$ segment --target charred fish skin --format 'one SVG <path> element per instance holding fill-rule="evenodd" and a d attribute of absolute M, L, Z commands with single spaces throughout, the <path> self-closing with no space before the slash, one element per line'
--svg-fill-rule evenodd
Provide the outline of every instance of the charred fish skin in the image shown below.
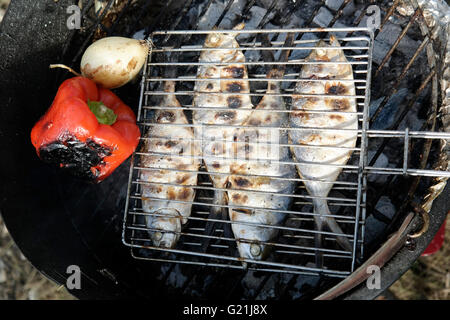
<path fill-rule="evenodd" d="M 291 150 L 297 163 L 297 170 L 304 183 L 308 192 L 313 198 L 314 210 L 316 214 L 315 219 L 318 231 L 322 231 L 324 222 L 334 233 L 343 234 L 342 230 L 333 218 L 323 216 L 331 214 L 326 199 L 332 187 L 342 170 L 338 165 L 345 165 L 351 156 L 352 150 L 356 145 L 358 124 L 356 102 L 355 98 L 342 98 L 332 96 L 355 95 L 355 87 L 353 82 L 340 80 L 353 80 L 353 72 L 351 64 L 320 64 L 320 62 L 348 62 L 338 40 L 331 35 L 329 45 L 322 40 L 318 43 L 317 47 L 338 47 L 334 49 L 327 49 L 317 48 L 312 51 L 305 61 L 315 61 L 319 64 L 306 64 L 302 67 L 300 78 L 324 81 L 299 81 L 295 87 L 290 118 L 290 124 L 292 128 L 301 128 L 301 130 L 290 130 Z M 345 249 L 351 252 L 352 248 L 347 238 L 338 235 L 337 241 Z M 331 97 L 305 97 L 300 94 L 327 94 Z M 335 111 L 348 113 L 312 113 L 307 111 Z M 316 239 L 316 246 L 322 246 L 321 234 L 317 234 Z M 320 129 L 350 129 L 341 131 L 329 131 Z M 336 148 L 314 148 L 314 146 L 331 146 Z M 307 130 L 308 127 L 320 128 L 319 130 Z M 307 164 L 305 162 L 319 163 L 319 165 Z M 330 164 L 331 166 L 320 165 L 321 164 Z"/>
<path fill-rule="evenodd" d="M 197 185 L 197 171 L 199 167 L 198 152 L 198 147 L 194 140 L 193 132 L 178 100 L 175 95 L 175 82 L 167 81 L 164 86 L 164 91 L 170 94 L 164 95 L 160 107 L 155 114 L 155 122 L 160 125 L 150 126 L 142 151 L 151 154 L 142 156 L 141 165 L 153 170 L 142 170 L 140 176 L 142 183 L 142 203 L 144 212 L 153 214 L 146 217 L 148 228 L 153 229 L 149 231 L 154 246 L 168 248 L 173 248 L 177 243 L 182 226 L 191 214 L 192 205 L 195 195 L 195 189 L 192 187 Z"/>
<path fill-rule="evenodd" d="M 269 80 L 266 94 L 244 124 L 249 127 L 238 130 L 235 146 L 238 159 L 250 159 L 237 161 L 231 165 L 230 190 L 228 194 L 230 207 L 229 214 L 232 224 L 232 229 L 237 242 L 238 251 L 242 258 L 261 260 L 267 257 L 270 247 L 265 243 L 277 237 L 278 229 L 273 227 L 281 224 L 285 218 L 285 213 L 278 211 L 285 211 L 290 207 L 292 200 L 291 194 L 295 191 L 296 182 L 285 178 L 295 178 L 297 174 L 294 166 L 284 163 L 290 161 L 287 132 L 279 128 L 288 126 L 288 112 L 276 112 L 286 110 L 286 106 L 282 97 L 271 94 L 280 94 L 280 82 Z M 284 74 L 274 69 L 268 73 L 268 78 L 281 78 Z M 258 224 L 266 226 L 255 226 L 250 224 Z M 247 209 L 251 206 L 255 209 Z"/>
<path fill-rule="evenodd" d="M 194 130 L 195 138 L 201 140 L 201 152 L 207 171 L 220 174 L 210 174 L 214 187 L 223 189 L 227 187 L 228 176 L 233 157 L 232 141 L 236 129 L 232 127 L 243 123 L 248 117 L 253 107 L 251 102 L 247 68 L 243 63 L 245 58 L 235 38 L 239 33 L 210 33 L 205 40 L 204 47 L 212 50 L 206 50 L 201 53 L 199 62 L 207 64 L 200 65 L 197 71 L 197 79 L 194 89 L 194 104 L 193 121 L 196 125 Z M 211 212 L 217 214 L 222 211 L 222 206 L 227 204 L 226 191 L 222 190 L 215 190 L 213 205 Z M 233 29 L 240 30 L 245 27 L 242 22 Z M 217 112 L 214 108 L 220 108 Z"/>

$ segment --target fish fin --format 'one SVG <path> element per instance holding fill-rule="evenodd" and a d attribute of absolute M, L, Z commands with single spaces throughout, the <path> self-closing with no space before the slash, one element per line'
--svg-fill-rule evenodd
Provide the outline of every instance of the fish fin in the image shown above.
<path fill-rule="evenodd" d="M 322 39 L 317 42 L 315 47 L 320 47 L 327 46 L 327 42 L 326 44 L 325 40 Z M 315 50 L 317 50 L 316 48 Z"/>
<path fill-rule="evenodd" d="M 245 24 L 246 23 L 242 22 L 238 24 L 233 27 L 232 30 L 238 30 L 236 31 L 243 30 L 245 28 Z M 238 32 L 234 33 L 226 33 L 227 36 L 230 36 L 234 38 L 238 37 L 240 33 Z M 219 32 L 219 36 L 221 35 Z"/>
<path fill-rule="evenodd" d="M 325 221 L 329 229 L 334 233 L 338 233 L 342 234 L 344 233 L 334 218 L 326 217 Z M 346 237 L 341 236 L 337 236 L 336 240 L 341 247 L 348 251 L 352 252 L 353 249 L 349 241 Z"/>
<path fill-rule="evenodd" d="M 324 215 L 330 215 L 331 213 L 328 206 L 326 199 L 314 199 L 314 204 L 315 212 L 319 214 L 317 218 L 322 220 L 326 224 L 330 231 L 336 234 L 345 234 L 341 228 L 335 220 L 334 218 L 330 217 L 324 217 Z M 342 236 L 336 236 L 336 240 L 341 247 L 346 250 L 352 251 L 352 247 L 349 241 L 346 237 Z"/>
<path fill-rule="evenodd" d="M 245 24 L 246 23 L 242 22 L 233 27 L 233 30 L 243 30 L 245 28 Z"/>
<path fill-rule="evenodd" d="M 286 37 L 285 41 L 283 45 L 284 48 L 288 47 L 292 47 L 294 43 L 294 34 L 292 33 L 288 33 Z M 287 62 L 292 51 L 292 49 L 284 49 L 281 54 L 279 60 L 279 62 Z M 286 65 L 280 65 L 281 68 L 285 69 Z"/>
<path fill-rule="evenodd" d="M 169 93 L 174 93 L 175 91 L 175 82 L 173 81 L 165 81 L 164 84 L 164 92 Z"/>
<path fill-rule="evenodd" d="M 333 34 L 331 34 L 329 40 L 330 44 L 331 44 L 335 45 L 340 46 L 340 44 L 335 35 Z"/>
<path fill-rule="evenodd" d="M 274 54 L 272 50 L 267 49 L 265 50 L 261 50 L 261 54 L 265 62 L 274 62 L 275 60 Z M 268 48 L 273 46 L 272 45 L 268 35 L 264 33 L 259 35 L 260 40 L 263 46 L 268 47 Z M 269 70 L 276 68 L 276 66 L 269 65 L 266 67 L 270 69 Z"/>
<path fill-rule="evenodd" d="M 323 234 L 321 233 L 323 230 L 323 221 L 320 217 L 316 216 L 315 217 L 316 231 L 318 231 L 314 234 L 315 248 L 319 249 L 323 248 Z M 315 255 L 315 261 L 316 267 L 322 269 L 323 267 L 323 254 L 320 250 L 316 250 Z"/>

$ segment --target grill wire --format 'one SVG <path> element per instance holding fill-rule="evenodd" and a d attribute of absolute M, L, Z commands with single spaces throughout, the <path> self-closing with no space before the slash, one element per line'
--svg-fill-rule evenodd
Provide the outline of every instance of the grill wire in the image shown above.
<path fill-rule="evenodd" d="M 397 209 L 395 216 L 388 224 L 388 229 L 393 227 L 397 217 L 405 210 L 405 206 L 411 201 L 419 186 L 419 181 L 431 181 L 420 177 L 449 176 L 447 171 L 425 170 L 433 160 L 433 155 L 429 153 L 433 142 L 449 139 L 448 135 L 436 132 L 436 116 L 438 112 L 437 85 L 439 80 L 437 67 L 433 59 L 426 61 L 420 58 L 426 50 L 432 50 L 434 28 L 425 28 L 421 10 L 417 8 L 412 16 L 406 18 L 407 25 L 402 27 L 402 32 L 373 72 L 374 82 L 383 80 L 383 70 L 399 49 L 400 42 L 412 25 L 421 27 L 422 33 L 418 46 L 412 55 L 398 64 L 401 69 L 395 71 L 396 77 L 387 88 L 377 88 L 384 97 L 375 114 L 370 117 L 369 126 L 374 122 L 406 80 L 413 79 L 414 67 L 423 62 L 429 66 L 420 78 L 420 85 L 412 86 L 413 95 L 405 102 L 398 105 L 399 116 L 393 124 L 389 126 L 389 131 L 366 130 L 367 143 L 374 142 L 374 153 L 361 171 L 368 176 L 382 175 L 387 177 L 383 186 L 373 190 L 373 194 L 367 194 L 369 201 L 362 199 L 362 211 L 366 211 L 365 202 L 371 212 L 380 198 L 399 184 L 397 177 L 413 176 L 413 179 L 401 179 L 408 182 L 403 191 L 404 196 L 400 199 L 404 204 Z M 198 6 L 202 18 L 217 0 L 198 0 L 181 2 L 181 6 L 174 5 L 178 1 L 168 0 L 156 10 L 153 1 L 128 0 L 117 17 L 110 22 L 105 23 L 105 17 L 113 10 L 117 0 L 108 0 L 104 11 L 100 15 L 91 13 L 95 0 L 82 0 L 83 28 L 78 31 L 74 30 L 64 50 L 63 56 L 67 56 L 71 51 L 78 52 L 66 62 L 73 67 L 92 39 L 96 39 L 99 32 L 103 35 L 116 35 L 131 36 L 138 28 L 145 28 L 147 35 L 158 27 L 162 30 L 189 29 L 184 41 L 188 43 L 192 34 L 199 26 L 200 18 L 186 25 L 181 18 L 182 14 Z M 314 26 L 313 21 L 324 7 L 332 13 L 331 19 L 324 27 L 333 27 L 343 17 L 345 9 L 355 1 L 344 0 L 339 8 L 330 8 L 327 1 L 281 1 L 277 7 L 277 0 L 273 0 L 264 5 L 268 9 L 258 25 L 257 29 L 264 29 L 271 20 L 270 16 L 275 12 L 279 20 L 274 24 L 285 26 L 299 9 L 309 15 L 301 25 L 305 27 Z M 176 261 L 177 255 L 173 254 L 158 255 L 157 251 L 148 248 L 131 238 L 139 232 L 130 228 L 138 221 L 138 216 L 128 212 L 139 205 L 139 199 L 133 199 L 137 187 L 136 180 L 138 155 L 133 155 L 124 218 L 122 241 L 132 248 L 132 255 L 138 259 L 149 259 L 162 262 Z M 262 277 L 253 291 L 246 293 L 252 297 L 259 297 L 267 286 L 275 287 L 279 298 L 287 297 L 292 294 L 291 290 L 300 278 L 295 276 L 278 277 L 269 272 Z M 356 19 L 350 25 L 359 26 L 368 14 L 367 10 L 370 5 L 377 4 L 381 10 L 383 18 L 379 29 L 374 32 L 375 39 L 391 19 L 405 18 L 399 16 L 396 11 L 403 1 L 397 0 L 393 2 L 383 1 L 379 2 L 371 1 L 363 5 Z M 431 91 L 432 96 L 427 106 L 427 119 L 418 131 L 407 131 L 398 129 L 410 113 L 415 112 L 413 106 L 420 103 L 422 97 Z M 220 279 L 221 275 L 234 274 L 238 278 L 232 283 L 225 283 L 216 280 L 211 284 L 221 288 L 221 298 L 238 294 L 242 289 L 239 285 L 245 278 L 248 273 L 235 273 L 216 270 L 214 274 Z M 383 153 L 393 144 L 400 148 L 404 146 L 404 155 L 395 168 L 378 168 L 374 165 Z M 183 269 L 183 274 L 187 277 L 180 290 L 195 288 L 197 279 L 206 280 L 196 275 L 198 269 Z M 180 273 L 176 263 L 161 264 L 161 273 L 158 277 L 164 284 L 176 273 Z M 262 5 L 254 0 L 247 0 L 240 16 L 246 20 L 253 5 Z M 217 266 L 224 270 L 231 268 L 242 268 L 229 263 L 215 264 L 210 261 L 197 263 L 201 265 Z M 142 107 L 146 106 L 144 92 L 149 89 L 147 81 L 141 83 L 141 98 L 139 110 L 145 112 Z M 234 0 L 223 0 L 227 5 L 213 26 L 219 26 Z M 295 273 L 317 275 L 318 271 L 290 270 Z M 182 260 L 186 257 L 178 254 L 179 264 L 190 264 L 195 262 Z M 349 164 L 354 165 L 352 160 L 360 158 L 355 150 Z M 364 228 L 361 228 L 359 235 L 360 243 L 364 238 Z M 334 186 L 334 190 L 346 187 L 338 182 Z M 415 167 L 411 167 L 410 161 L 419 156 L 420 161 L 414 161 Z M 208 184 L 207 173 L 198 175 L 206 177 L 203 184 Z M 350 37 L 355 33 L 353 28 L 345 36 Z M 303 221 L 312 221 L 311 216 L 304 216 Z M 356 169 L 348 168 L 349 173 L 355 174 Z M 264 270 L 263 266 L 248 269 Z M 333 274 L 337 277 L 346 277 L 342 274 Z M 162 47 L 167 45 L 169 37 L 164 45 L 156 43 Z M 344 270 L 351 270 L 348 263 Z M 147 130 L 149 126 L 142 126 L 141 129 Z M 301 31 L 296 40 L 301 40 Z M 306 205 L 304 200 L 299 206 Z M 340 218 L 341 226 L 344 221 Z M 74 46 L 68 46 L 73 42 Z M 148 237 L 144 231 L 144 237 Z"/>
<path fill-rule="evenodd" d="M 148 260 L 167 261 L 237 268 L 243 268 L 242 261 L 251 263 L 250 269 L 259 270 L 300 273 L 323 272 L 337 276 L 347 276 L 353 269 L 357 258 L 361 257 L 363 247 L 361 237 L 365 212 L 361 201 L 364 197 L 363 186 L 363 171 L 358 171 L 359 165 L 342 165 L 344 173 L 350 176 L 350 181 L 336 181 L 334 189 L 351 194 L 353 196 L 326 196 L 331 208 L 342 207 L 349 209 L 350 215 L 333 215 L 339 223 L 349 226 L 345 235 L 354 246 L 353 252 L 337 248 L 335 244 L 336 236 L 333 232 L 319 231 L 325 235 L 325 248 L 315 248 L 311 241 L 317 231 L 312 228 L 304 228 L 304 224 L 312 224 L 314 214 L 301 208 L 310 203 L 312 197 L 304 193 L 304 188 L 300 185 L 296 193 L 289 196 L 294 198 L 294 206 L 289 210 L 275 210 L 289 215 L 285 225 L 273 226 L 258 224 L 259 227 L 280 229 L 280 237 L 264 243 L 273 247 L 273 255 L 266 260 L 256 261 L 239 257 L 235 245 L 235 238 L 223 235 L 225 226 L 229 221 L 215 220 L 219 225 L 212 236 L 204 234 L 212 199 L 211 192 L 216 189 L 207 179 L 208 173 L 202 166 L 197 173 L 201 176 L 199 185 L 195 187 L 197 195 L 193 203 L 193 212 L 181 233 L 176 249 L 162 249 L 158 247 L 152 247 L 147 231 L 151 231 L 140 217 L 155 214 L 143 212 L 140 202 L 142 198 L 141 187 L 145 182 L 139 180 L 140 170 L 158 170 L 140 165 L 140 157 L 150 154 L 138 150 L 133 161 L 127 216 L 128 223 L 126 229 L 132 233 L 125 232 L 125 243 L 134 247 L 175 253 L 176 256 L 168 258 L 143 256 Z M 188 87 L 192 90 L 177 90 L 178 99 L 192 102 L 182 105 L 185 112 L 192 110 L 193 84 L 197 80 L 194 66 L 198 65 L 198 53 L 205 50 L 213 50 L 199 45 L 184 45 L 179 48 L 163 47 L 152 50 L 144 77 L 146 89 L 143 93 L 143 103 L 137 119 L 144 133 L 148 127 L 159 124 L 150 122 L 152 111 L 161 107 L 152 104 L 152 96 L 161 96 L 164 92 L 152 89 L 162 81 L 171 80 L 176 82 L 178 88 Z M 369 54 L 371 42 L 367 35 L 338 39 L 346 43 L 353 43 L 348 49 L 361 51 L 359 55 L 347 56 L 349 62 L 361 79 L 354 80 L 357 95 L 350 96 L 357 99 L 359 110 L 357 114 L 361 128 L 358 132 L 359 141 L 363 141 L 365 135 L 364 116 L 369 70 Z M 267 62 L 245 62 L 249 72 L 249 80 L 251 84 L 255 82 L 266 83 L 264 68 Z M 293 95 L 293 87 L 298 80 L 299 73 L 288 72 L 282 80 L 288 86 L 281 95 L 289 106 Z M 155 54 L 179 52 L 191 58 L 187 61 L 169 62 L 151 62 Z M 271 47 L 264 47 L 260 42 L 244 42 L 240 44 L 243 51 L 258 50 L 279 50 L 284 42 L 274 41 Z M 263 32 L 277 38 L 289 32 L 300 34 L 306 30 L 244 30 L 241 34 L 253 37 Z M 163 78 L 163 70 L 155 75 L 152 70 L 175 67 L 184 68 L 179 74 L 184 74 L 176 78 Z M 292 48 L 292 52 L 309 50 L 316 45 L 315 41 L 307 40 L 296 40 Z M 317 250 L 322 251 L 325 259 L 324 269 L 307 266 Z M 158 45 L 158 37 L 183 37 L 187 31 L 174 31 L 170 32 L 153 32 L 152 41 Z M 287 61 L 288 69 L 293 71 L 305 63 L 302 59 Z M 361 145 L 351 149 L 361 162 L 365 160 Z M 256 90 L 251 96 L 256 98 L 265 95 L 264 90 Z M 324 33 L 332 30 L 311 29 L 307 31 Z M 204 241 L 209 238 L 209 247 L 202 251 Z M 193 35 L 204 35 L 211 32 L 197 31 Z M 345 32 L 351 29 L 334 29 L 335 32 Z M 295 161 L 289 161 L 282 164 L 295 165 Z M 333 267 L 340 264 L 344 265 L 341 270 Z M 338 132 L 345 129 L 324 129 Z M 242 191 L 251 197 L 251 191 Z M 182 126 L 195 127 L 194 123 Z M 367 29 L 363 28 L 359 31 L 367 33 Z M 331 97 L 324 95 L 313 95 L 319 97 Z M 251 126 L 238 126 L 237 127 L 256 128 Z M 290 179 L 301 182 L 300 178 Z M 332 151 L 335 147 L 326 147 Z M 293 128 L 287 128 L 291 130 L 302 130 Z M 321 113 L 328 111 L 315 111 Z M 234 206 L 225 205 L 229 208 Z"/>
<path fill-rule="evenodd" d="M 308 52 L 313 48 L 328 48 L 317 46 L 317 40 L 301 40 L 304 33 L 316 33 L 319 39 L 326 37 L 331 32 L 335 34 L 356 33 L 359 35 L 338 37 L 349 62 L 341 62 L 352 65 L 355 78 L 356 96 L 329 95 L 304 95 L 317 97 L 356 98 L 359 127 L 357 131 L 358 140 L 351 159 L 347 165 L 326 165 L 343 167 L 342 173 L 335 183 L 330 195 L 326 197 L 334 217 L 341 224 L 345 234 L 337 234 L 327 231 L 316 231 L 314 227 L 311 196 L 306 193 L 301 178 L 292 179 L 299 183 L 293 198 L 293 207 L 288 210 L 269 210 L 271 208 L 224 205 L 225 208 L 263 209 L 285 213 L 288 217 L 283 225 L 275 226 L 256 224 L 262 228 L 275 228 L 280 230 L 280 236 L 264 243 L 273 247 L 272 253 L 268 259 L 260 261 L 239 257 L 233 235 L 225 235 L 227 224 L 243 222 L 212 220 L 208 217 L 212 202 L 212 192 L 217 189 L 210 182 L 208 175 L 221 173 L 208 171 L 203 166 L 196 172 L 199 176 L 199 184 L 193 187 L 197 192 L 194 201 L 170 200 L 176 202 L 193 204 L 192 214 L 179 234 L 180 238 L 174 250 L 152 246 L 148 231 L 157 231 L 147 227 L 144 216 L 158 216 L 158 213 L 143 212 L 141 201 L 143 197 L 141 189 L 146 182 L 139 179 L 142 170 L 159 171 L 156 167 L 144 167 L 141 163 L 141 157 L 156 154 L 140 149 L 135 153 L 132 161 L 125 217 L 123 240 L 125 244 L 139 250 L 132 251 L 136 258 L 162 262 L 172 262 L 208 266 L 303 274 L 323 274 L 336 277 L 346 277 L 363 257 L 364 241 L 364 226 L 366 215 L 367 174 L 438 176 L 449 176 L 448 172 L 432 170 L 422 170 L 408 167 L 409 145 L 411 139 L 432 139 L 449 138 L 445 133 L 410 131 L 369 130 L 368 103 L 370 88 L 372 32 L 366 28 L 312 28 L 308 29 L 260 30 L 244 30 L 239 32 L 247 41 L 240 41 L 240 49 L 244 52 L 282 49 L 283 41 L 272 41 L 272 47 L 267 47 L 253 39 L 263 33 L 269 34 L 271 39 L 281 39 L 290 32 L 297 35 L 293 46 L 291 56 L 298 51 Z M 196 67 L 200 65 L 215 65 L 213 62 L 198 62 L 199 52 L 215 49 L 203 48 L 201 40 L 187 42 L 182 38 L 203 39 L 206 34 L 219 31 L 177 31 L 152 32 L 151 39 L 155 46 L 150 54 L 141 89 L 141 101 L 137 120 L 144 133 L 152 126 L 167 125 L 151 122 L 154 111 L 162 108 L 155 103 L 155 98 L 167 94 L 159 89 L 161 81 L 176 81 L 176 94 L 186 114 L 197 109 L 192 105 L 194 82 L 203 80 L 196 78 Z M 403 140 L 405 150 L 402 168 L 383 168 L 368 165 L 367 147 L 369 138 L 394 138 Z M 295 85 L 298 81 L 300 67 L 308 63 L 303 58 L 285 62 L 288 71 L 282 81 L 285 88 L 281 94 L 288 107 L 286 111 L 273 110 L 275 112 L 290 112 Z M 244 63 L 248 69 L 251 88 L 264 88 L 267 84 L 264 66 L 276 62 L 248 61 Z M 159 53 L 172 54 L 181 53 L 179 62 L 160 62 L 155 58 Z M 336 236 L 346 236 L 353 246 L 353 251 L 346 251 L 336 245 Z M 322 251 L 325 260 L 322 269 L 313 265 L 315 251 Z M 314 246 L 314 234 L 319 232 L 325 235 L 324 245 L 321 249 Z M 168 78 L 163 76 L 165 68 L 178 68 L 178 78 Z M 205 234 L 205 226 L 208 221 L 217 223 L 213 235 Z M 256 100 L 266 94 L 264 89 L 251 90 L 250 96 Z M 316 130 L 338 132 L 351 129 L 322 128 Z M 174 43 L 184 43 L 180 47 L 166 45 L 171 37 Z M 198 125 L 190 124 L 170 124 L 192 128 Z M 201 155 L 177 155 L 181 157 L 194 157 L 201 160 Z M 281 164 L 294 165 L 298 162 L 292 160 Z M 331 152 L 336 148 L 345 147 L 325 146 Z M 239 128 L 258 128 L 253 126 L 231 126 Z M 302 128 L 279 128 L 285 130 L 302 130 Z M 252 191 L 240 191 L 250 196 Z M 313 113 L 330 112 L 317 110 Z M 300 145 L 286 144 L 290 146 L 303 147 Z M 144 134 L 141 140 L 149 139 Z M 170 168 L 166 170 L 181 172 Z M 171 154 L 166 157 L 178 157 Z M 161 198 L 149 198 L 156 201 Z M 344 112 L 332 111 L 338 114 Z"/>

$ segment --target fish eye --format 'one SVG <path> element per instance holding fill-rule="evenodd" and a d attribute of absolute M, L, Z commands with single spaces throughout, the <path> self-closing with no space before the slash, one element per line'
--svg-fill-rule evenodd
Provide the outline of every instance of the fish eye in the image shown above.
<path fill-rule="evenodd" d="M 163 233 L 161 232 L 155 232 L 154 235 L 154 240 L 159 241 L 163 238 Z"/>
<path fill-rule="evenodd" d="M 326 54 L 326 50 L 322 49 L 317 49 L 317 54 L 320 56 L 324 56 Z"/>
<path fill-rule="evenodd" d="M 261 255 L 261 247 L 259 245 L 255 244 L 251 244 L 250 247 L 250 252 L 252 256 L 256 258 L 257 257 Z"/>
<path fill-rule="evenodd" d="M 219 40 L 220 40 L 218 35 L 217 34 L 213 34 L 209 39 L 209 41 L 211 44 L 215 44 L 219 42 Z"/>

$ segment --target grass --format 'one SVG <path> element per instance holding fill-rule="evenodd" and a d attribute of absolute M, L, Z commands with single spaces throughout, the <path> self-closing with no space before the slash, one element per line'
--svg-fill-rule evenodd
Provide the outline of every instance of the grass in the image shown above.
<path fill-rule="evenodd" d="M 424 257 L 420 257 L 414 264 L 411 269 L 406 272 L 402 277 L 391 286 L 390 290 L 398 299 L 405 300 L 418 300 L 422 299 L 433 300 L 450 300 L 450 214 L 447 219 L 445 238 L 442 248 L 436 253 L 430 256 Z"/>
<path fill-rule="evenodd" d="M 65 288 L 57 285 L 43 276 L 39 271 L 32 266 L 22 254 L 10 236 L 0 215 L 0 300 L 72 300 L 76 298 L 69 294 Z"/>

